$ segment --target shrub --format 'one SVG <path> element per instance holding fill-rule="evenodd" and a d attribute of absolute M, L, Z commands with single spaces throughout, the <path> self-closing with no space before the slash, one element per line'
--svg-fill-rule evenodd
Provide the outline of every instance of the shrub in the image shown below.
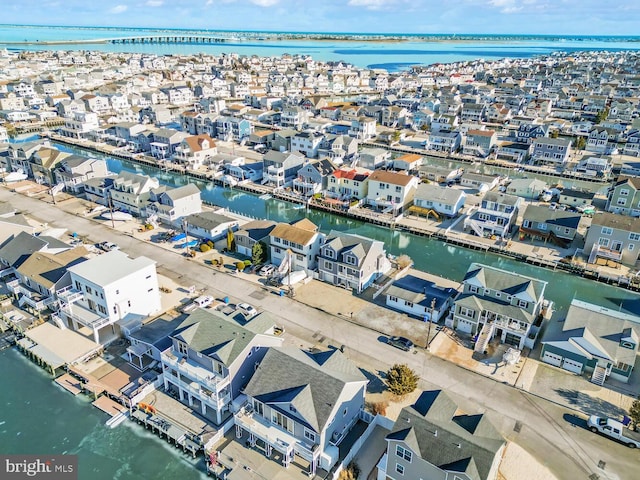
<path fill-rule="evenodd" d="M 360 467 L 352 460 L 340 473 L 338 480 L 356 480 L 360 473 Z"/>
<path fill-rule="evenodd" d="M 386 409 L 388 406 L 388 402 L 382 401 L 378 402 L 374 402 L 371 406 L 372 413 L 375 415 L 386 415 Z"/>
<path fill-rule="evenodd" d="M 236 263 L 236 267 L 239 272 L 243 271 L 245 267 L 245 263 L 241 261 L 240 261 Z"/>
<path fill-rule="evenodd" d="M 214 243 L 210 240 L 209 239 L 206 243 L 212 250 L 214 247 Z"/>
<path fill-rule="evenodd" d="M 400 255 L 397 259 L 397 263 L 400 269 L 405 268 L 413 264 L 412 260 L 408 255 L 404 254 Z"/>
<path fill-rule="evenodd" d="M 245 268 L 251 266 L 252 264 L 251 260 L 247 259 L 243 262 L 245 266 Z"/>
<path fill-rule="evenodd" d="M 386 372 L 386 383 L 389 390 L 394 394 L 401 397 L 413 392 L 417 387 L 419 376 L 406 364 L 395 364 Z"/>
<path fill-rule="evenodd" d="M 207 244 L 205 243 L 200 245 L 200 251 L 204 253 L 205 252 L 207 252 L 211 250 L 211 247 Z"/>

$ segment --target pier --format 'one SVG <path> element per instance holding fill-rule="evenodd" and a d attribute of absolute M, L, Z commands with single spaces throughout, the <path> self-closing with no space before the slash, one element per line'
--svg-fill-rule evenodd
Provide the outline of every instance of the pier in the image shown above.
<path fill-rule="evenodd" d="M 203 448 L 199 438 L 195 435 L 173 424 L 173 423 L 157 414 L 150 408 L 143 409 L 137 408 L 131 414 L 130 419 L 136 422 L 157 435 L 161 438 L 166 438 L 167 442 L 172 444 L 177 448 L 182 448 L 185 453 L 191 454 L 194 458 Z"/>
<path fill-rule="evenodd" d="M 165 35 L 161 36 L 147 36 L 127 37 L 108 39 L 106 43 L 117 44 L 213 44 L 230 42 L 227 38 L 204 36 L 195 36 L 191 35 L 187 36 L 180 36 L 172 35 L 170 36 Z"/>

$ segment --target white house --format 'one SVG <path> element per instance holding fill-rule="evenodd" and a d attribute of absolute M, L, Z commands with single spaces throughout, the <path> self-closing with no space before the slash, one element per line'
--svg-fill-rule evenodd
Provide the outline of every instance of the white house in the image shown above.
<path fill-rule="evenodd" d="M 419 184 L 414 197 L 414 205 L 409 209 L 414 213 L 427 216 L 435 211 L 438 216 L 456 217 L 464 205 L 466 196 L 464 191 L 447 187 L 442 187 L 435 184 Z"/>
<path fill-rule="evenodd" d="M 398 214 L 413 200 L 415 192 L 420 182 L 417 177 L 401 173 L 397 173 L 389 171 L 377 170 L 372 173 L 368 178 L 368 189 L 366 198 L 366 202 L 373 207 Z"/>
<path fill-rule="evenodd" d="M 156 215 L 159 220 L 172 225 L 178 225 L 181 219 L 192 214 L 200 213 L 202 210 L 202 202 L 199 188 L 194 184 L 189 184 L 175 188 L 167 188 L 163 186 L 157 189 L 152 189 L 149 193 L 149 202 L 145 208 L 147 216 Z"/>
<path fill-rule="evenodd" d="M 281 273 L 285 274 L 289 271 L 304 270 L 308 274 L 316 268 L 318 254 L 320 247 L 324 239 L 324 235 L 319 232 L 317 226 L 307 219 L 304 218 L 292 224 L 280 223 L 269 233 L 270 255 L 272 263 L 280 267 Z"/>

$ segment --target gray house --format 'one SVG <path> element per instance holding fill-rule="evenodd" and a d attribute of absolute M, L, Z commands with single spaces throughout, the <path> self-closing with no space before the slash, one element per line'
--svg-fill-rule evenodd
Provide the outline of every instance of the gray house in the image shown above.
<path fill-rule="evenodd" d="M 569 160 L 571 152 L 571 140 L 563 138 L 538 138 L 533 143 L 532 160 L 536 163 L 543 164 L 562 165 Z"/>
<path fill-rule="evenodd" d="M 318 161 L 307 163 L 297 171 L 297 176 L 293 181 L 293 190 L 303 196 L 308 197 L 327 189 L 328 183 L 328 177 L 336 170 L 336 166 L 328 159 L 326 158 Z"/>
<path fill-rule="evenodd" d="M 105 160 L 86 157 L 79 155 L 71 155 L 60 162 L 54 171 L 54 178 L 56 183 L 64 183 L 65 189 L 79 194 L 81 190 L 80 184 L 88 179 L 96 177 L 103 177 L 108 175 L 107 166 Z"/>
<path fill-rule="evenodd" d="M 263 177 L 262 184 L 266 184 L 278 187 L 283 187 L 291 183 L 296 177 L 298 171 L 302 166 L 306 160 L 305 156 L 298 152 L 279 152 L 271 150 L 263 156 Z"/>
<path fill-rule="evenodd" d="M 397 480 L 409 479 L 417 480 L 422 478 L 432 480 L 495 480 L 498 475 L 498 469 L 506 443 L 502 437 L 484 414 L 468 414 L 461 412 L 457 404 L 443 391 L 424 391 L 414 405 L 403 408 L 396 421 L 391 433 L 386 436 L 387 450 L 378 464 L 378 479 Z"/>
<path fill-rule="evenodd" d="M 266 253 L 267 255 L 269 251 L 269 235 L 277 223 L 270 220 L 253 220 L 243 225 L 235 234 L 236 248 L 238 253 L 251 257 L 253 250 L 253 246 L 257 243 L 261 241 L 267 246 Z"/>
<path fill-rule="evenodd" d="M 632 266 L 636 264 L 640 250 L 640 218 L 620 215 L 611 213 L 596 213 L 585 237 L 584 253 L 589 255 L 588 263 L 595 263 L 598 258 L 612 261 Z"/>
<path fill-rule="evenodd" d="M 457 291 L 452 288 L 444 287 L 437 285 L 433 282 L 411 275 L 407 275 L 395 281 L 385 292 L 387 306 L 418 317 L 425 321 L 429 320 L 435 323 L 439 322 L 443 316 L 453 304 L 453 300 Z"/>
<path fill-rule="evenodd" d="M 382 167 L 386 165 L 390 157 L 390 153 L 388 150 L 380 148 L 366 148 L 361 151 L 359 155 L 359 159 L 357 164 L 359 167 L 366 168 L 371 170 L 375 170 Z"/>
<path fill-rule="evenodd" d="M 198 308 L 182 322 L 170 336 L 172 343 L 171 348 L 162 353 L 161 357 L 165 390 L 172 390 L 178 394 L 180 400 L 205 417 L 220 425 L 230 418 L 230 404 L 249 380 L 257 362 L 265 356 L 268 347 L 280 346 L 283 339 L 273 335 L 275 325 L 273 319 L 264 313 L 259 314 L 243 326 L 229 320 L 218 312 Z"/>
<path fill-rule="evenodd" d="M 318 263 L 319 279 L 331 284 L 351 288 L 360 293 L 370 285 L 379 277 L 390 270 L 391 266 L 384 249 L 384 243 L 360 236 L 332 231 L 320 249 Z"/>
<path fill-rule="evenodd" d="M 338 446 L 358 420 L 364 407 L 364 397 L 368 380 L 340 350 L 311 352 L 290 348 L 271 348 L 257 365 L 254 375 L 244 390 L 243 405 L 235 415 L 236 437 L 245 439 L 253 447 L 259 440 L 267 457 L 275 450 L 280 453 L 283 465 L 288 467 L 296 455 L 309 462 L 309 475 L 314 475 L 318 466 L 328 471 L 339 460 Z"/>
<path fill-rule="evenodd" d="M 523 220 L 520 230 L 520 240 L 529 237 L 533 239 L 539 239 L 551 242 L 564 249 L 575 237 L 581 217 L 581 213 L 552 209 L 546 206 L 528 205 L 523 214 Z"/>

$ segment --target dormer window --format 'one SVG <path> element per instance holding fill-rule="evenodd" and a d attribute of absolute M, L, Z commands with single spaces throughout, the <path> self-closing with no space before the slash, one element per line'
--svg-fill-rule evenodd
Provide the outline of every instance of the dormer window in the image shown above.
<path fill-rule="evenodd" d="M 636 345 L 631 341 L 627 339 L 623 339 L 622 341 L 621 339 L 620 345 L 621 347 L 629 349 L 633 349 L 632 350 L 636 348 Z"/>

